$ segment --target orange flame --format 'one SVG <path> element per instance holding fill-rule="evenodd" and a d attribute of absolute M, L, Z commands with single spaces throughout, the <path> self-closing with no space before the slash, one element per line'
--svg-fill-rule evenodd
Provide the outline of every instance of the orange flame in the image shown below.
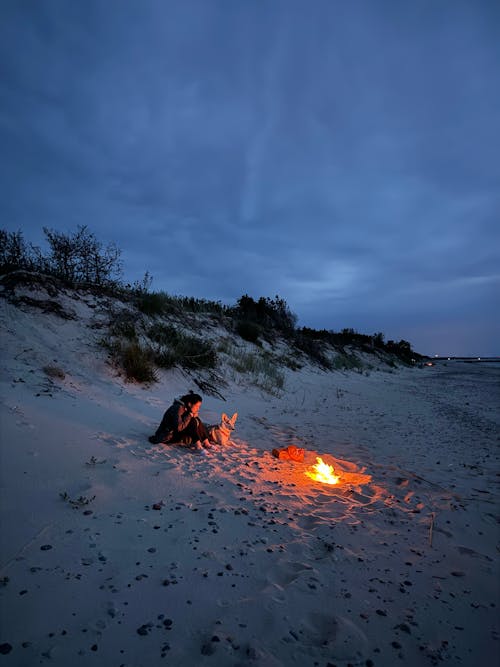
<path fill-rule="evenodd" d="M 323 483 L 333 485 L 339 483 L 339 477 L 334 474 L 333 466 L 327 464 L 319 457 L 317 457 L 317 464 L 313 466 L 312 470 L 306 472 L 306 475 L 312 479 Z"/>

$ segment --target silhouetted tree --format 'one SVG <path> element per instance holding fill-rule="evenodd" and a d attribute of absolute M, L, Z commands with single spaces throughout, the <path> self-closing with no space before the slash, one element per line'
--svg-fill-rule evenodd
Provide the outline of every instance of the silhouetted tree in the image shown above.
<path fill-rule="evenodd" d="M 30 254 L 30 246 L 26 244 L 23 235 L 21 231 L 15 232 L 9 232 L 2 229 L 0 232 L 0 272 L 5 273 L 18 269 L 27 269 L 31 267 L 32 261 Z"/>
<path fill-rule="evenodd" d="M 47 261 L 49 271 L 67 282 L 85 282 L 100 286 L 115 282 L 119 279 L 122 273 L 122 268 L 120 259 L 121 251 L 112 243 L 104 247 L 89 230 L 86 226 L 79 226 L 73 234 L 69 235 L 46 228 L 42 228 L 50 247 L 50 254 Z"/>

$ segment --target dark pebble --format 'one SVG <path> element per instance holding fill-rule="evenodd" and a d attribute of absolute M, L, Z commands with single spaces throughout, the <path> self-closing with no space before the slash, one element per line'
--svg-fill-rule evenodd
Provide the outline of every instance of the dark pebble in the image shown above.
<path fill-rule="evenodd" d="M 4 643 L 0 645 L 0 654 L 5 655 L 9 654 L 12 650 L 12 645 L 11 645 L 8 643 Z"/>
<path fill-rule="evenodd" d="M 142 635 L 140 636 L 145 636 L 148 634 L 149 630 L 149 626 L 147 625 L 141 625 L 137 630 L 137 634 Z"/>
<path fill-rule="evenodd" d="M 391 644 L 392 647 L 396 649 L 400 649 L 401 648 L 401 644 L 399 642 L 395 641 L 394 640 Z"/>
<path fill-rule="evenodd" d="M 98 650 L 98 646 L 99 645 L 96 644 L 92 645 L 91 650 L 95 652 L 96 651 Z"/>
<path fill-rule="evenodd" d="M 378 615 L 383 616 L 387 616 L 387 612 L 383 610 L 377 609 L 376 612 Z"/>
<path fill-rule="evenodd" d="M 395 629 L 398 629 L 408 634 L 411 634 L 411 631 L 408 625 L 404 623 L 402 623 L 400 624 L 395 626 Z"/>
<path fill-rule="evenodd" d="M 43 544 L 40 548 L 40 550 L 45 551 L 49 550 L 53 548 L 52 545 L 48 544 L 44 545 Z"/>
<path fill-rule="evenodd" d="M 163 626 L 164 624 L 165 628 L 169 629 L 172 627 L 173 623 L 172 619 L 168 618 L 163 621 Z"/>
<path fill-rule="evenodd" d="M 211 641 L 214 642 L 220 642 L 220 638 L 216 635 L 213 635 L 215 636 L 212 636 Z"/>

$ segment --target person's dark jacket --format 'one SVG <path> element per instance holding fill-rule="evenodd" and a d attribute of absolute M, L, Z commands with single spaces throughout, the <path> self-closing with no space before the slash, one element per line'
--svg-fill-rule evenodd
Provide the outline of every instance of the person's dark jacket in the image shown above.
<path fill-rule="evenodd" d="M 155 434 L 149 437 L 149 441 L 154 444 L 162 443 L 177 442 L 182 438 L 181 434 L 189 425 L 193 418 L 192 414 L 187 406 L 179 400 L 175 400 L 173 404 L 168 408 L 164 414 L 161 422 Z"/>

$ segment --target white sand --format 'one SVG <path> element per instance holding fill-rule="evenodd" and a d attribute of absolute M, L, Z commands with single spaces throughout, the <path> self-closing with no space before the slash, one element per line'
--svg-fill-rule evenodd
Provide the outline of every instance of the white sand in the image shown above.
<path fill-rule="evenodd" d="M 222 390 L 227 401 L 205 396 L 201 415 L 213 424 L 222 411 L 240 413 L 232 446 L 197 455 L 177 447 L 151 446 L 147 441 L 173 397 L 197 386 L 179 371 L 166 374 L 150 389 L 122 382 L 106 364 L 104 352 L 95 345 L 103 315 L 92 297 L 68 304 L 78 315 L 74 322 L 2 302 L 1 458 L 0 665 L 100 665 L 147 667 L 164 664 L 230 666 L 464 665 L 499 664 L 498 598 L 499 368 L 465 364 L 364 375 L 320 372 L 310 367 L 287 375 L 285 391 L 279 398 L 233 384 Z M 338 486 L 321 485 L 305 476 L 319 454 L 344 476 Z M 276 461 L 270 450 L 292 444 L 307 448 L 305 463 Z M 50 380 L 41 369 L 51 363 L 64 370 L 66 378 Z M 89 503 L 75 509 L 59 495 L 65 491 L 72 500 L 87 499 Z M 356 485 L 356 474 L 370 475 L 371 481 Z"/>

